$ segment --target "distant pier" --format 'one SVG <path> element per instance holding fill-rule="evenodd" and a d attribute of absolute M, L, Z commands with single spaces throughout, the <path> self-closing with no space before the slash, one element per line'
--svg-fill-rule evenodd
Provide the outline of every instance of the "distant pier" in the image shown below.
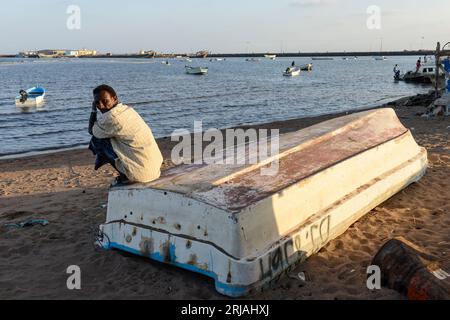
<path fill-rule="evenodd" d="M 402 51 L 365 52 L 284 52 L 280 53 L 274 52 L 269 53 L 275 55 L 278 57 L 363 57 L 386 56 L 416 56 L 435 55 L 435 50 L 420 50 L 412 51 L 404 50 Z M 148 58 L 178 58 L 176 57 L 203 58 L 192 54 L 181 53 L 173 54 L 158 54 L 154 55 L 140 54 L 112 54 L 102 54 L 81 56 L 77 58 Z M 259 53 L 213 53 L 209 54 L 204 58 L 250 58 L 263 57 L 269 52 L 261 52 Z M 0 58 L 10 58 L 19 57 L 16 55 L 6 54 L 2 55 L 0 53 Z M 70 58 L 68 55 L 66 58 Z"/>

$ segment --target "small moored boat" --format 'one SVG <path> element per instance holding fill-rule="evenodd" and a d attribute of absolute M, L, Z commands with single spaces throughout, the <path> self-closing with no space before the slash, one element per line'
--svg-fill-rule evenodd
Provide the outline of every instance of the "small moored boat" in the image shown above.
<path fill-rule="evenodd" d="M 285 72 L 283 72 L 283 75 L 288 77 L 299 76 L 301 71 L 299 67 L 293 66 L 295 67 L 291 67 L 287 68 Z"/>
<path fill-rule="evenodd" d="M 403 75 L 399 77 L 400 82 L 401 81 L 419 83 L 427 84 L 431 84 L 436 82 L 436 65 L 434 61 L 432 62 L 426 63 L 417 70 L 413 71 L 409 71 Z M 445 74 L 439 69 L 439 80 L 441 81 L 445 78 Z"/>
<path fill-rule="evenodd" d="M 206 67 L 197 67 L 185 66 L 186 73 L 196 75 L 203 75 L 208 73 L 208 68 Z"/>
<path fill-rule="evenodd" d="M 275 55 L 270 54 L 266 54 L 265 56 L 264 54 L 264 57 L 271 60 L 275 60 L 277 56 Z"/>
<path fill-rule="evenodd" d="M 44 101 L 45 93 L 45 89 L 41 87 L 33 87 L 26 90 L 20 90 L 19 95 L 15 98 L 15 102 L 16 106 L 21 107 L 30 107 L 37 106 L 41 105 Z"/>
<path fill-rule="evenodd" d="M 300 66 L 301 71 L 312 71 L 313 67 L 313 65 L 314 64 L 311 63 L 307 64 Z"/>

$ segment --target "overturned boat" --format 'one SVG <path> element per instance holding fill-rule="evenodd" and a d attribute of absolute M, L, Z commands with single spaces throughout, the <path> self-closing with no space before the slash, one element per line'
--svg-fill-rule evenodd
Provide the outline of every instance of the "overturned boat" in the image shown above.
<path fill-rule="evenodd" d="M 417 145 L 410 131 L 402 125 L 392 109 L 376 109 L 330 120 L 299 131 L 279 136 L 279 153 L 272 155 L 265 161 L 254 164 L 232 165 L 210 164 L 182 165 L 166 171 L 161 178 L 148 184 L 139 184 L 112 188 L 109 193 L 106 222 L 100 226 L 98 242 L 106 249 L 119 249 L 206 275 L 214 279 L 217 291 L 227 296 L 240 297 L 268 286 L 284 272 L 318 251 L 330 241 L 345 232 L 348 227 L 372 209 L 424 175 L 427 165 L 427 151 Z M 278 162 L 278 173 L 269 177 L 262 174 L 262 170 Z"/>

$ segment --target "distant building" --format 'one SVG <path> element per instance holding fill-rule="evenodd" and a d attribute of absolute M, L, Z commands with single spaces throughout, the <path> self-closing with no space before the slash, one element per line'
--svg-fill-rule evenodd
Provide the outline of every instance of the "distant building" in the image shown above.
<path fill-rule="evenodd" d="M 78 50 L 78 56 L 93 56 L 97 55 L 97 51 L 96 50 L 80 49 L 82 50 Z"/>
<path fill-rule="evenodd" d="M 38 55 L 37 51 L 28 50 L 28 51 L 19 52 L 18 55 L 20 57 L 37 57 Z"/>
<path fill-rule="evenodd" d="M 157 52 L 156 52 L 152 50 L 140 50 L 139 54 L 142 55 L 148 55 L 153 57 L 157 55 Z"/>
<path fill-rule="evenodd" d="M 195 57 L 199 57 L 206 58 L 209 54 L 209 52 L 205 50 L 201 50 L 203 51 L 198 51 L 195 55 L 197 56 Z"/>
<path fill-rule="evenodd" d="M 89 56 L 93 56 L 97 54 L 98 53 L 94 50 L 90 50 L 84 49 L 79 50 L 57 49 L 44 49 L 46 50 L 41 50 L 37 51 L 37 55 L 42 58 L 56 58 L 65 56 L 66 57 L 70 57 Z"/>
<path fill-rule="evenodd" d="M 70 57 L 77 57 L 79 53 L 77 50 L 67 50 L 64 55 Z"/>
<path fill-rule="evenodd" d="M 66 50 L 62 50 L 58 49 L 55 50 L 51 49 L 46 49 L 44 50 L 39 50 L 37 53 L 39 57 L 44 58 L 53 58 L 60 57 L 65 55 Z"/>

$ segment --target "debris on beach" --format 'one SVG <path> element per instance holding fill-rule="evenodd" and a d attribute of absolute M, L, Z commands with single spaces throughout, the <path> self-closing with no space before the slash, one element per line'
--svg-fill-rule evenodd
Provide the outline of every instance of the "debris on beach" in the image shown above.
<path fill-rule="evenodd" d="M 372 265 L 378 266 L 381 270 L 382 285 L 406 295 L 409 300 L 450 300 L 450 275 L 448 271 L 443 270 L 441 265 L 437 260 L 437 258 L 428 253 L 421 248 L 400 236 L 390 240 L 381 248 L 372 261 Z"/>
<path fill-rule="evenodd" d="M 300 281 L 301 283 L 306 284 L 306 282 L 312 281 L 310 275 L 305 272 L 306 271 L 302 271 L 300 272 L 292 272 L 287 274 L 288 278 Z"/>
<path fill-rule="evenodd" d="M 21 222 L 17 223 L 13 223 L 5 224 L 4 226 L 7 228 L 15 228 L 19 229 L 32 226 L 39 225 L 45 226 L 49 224 L 50 223 L 46 220 L 28 220 Z"/>

